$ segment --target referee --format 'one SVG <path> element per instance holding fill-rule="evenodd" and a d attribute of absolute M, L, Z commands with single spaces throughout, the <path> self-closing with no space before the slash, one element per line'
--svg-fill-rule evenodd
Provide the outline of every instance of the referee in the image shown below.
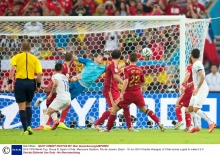
<path fill-rule="evenodd" d="M 13 77 L 15 73 L 15 69 L 16 71 L 16 81 L 14 89 L 15 98 L 19 108 L 20 119 L 24 130 L 23 135 L 29 135 L 33 134 L 31 127 L 32 112 L 31 108 L 31 104 L 35 91 L 39 91 L 41 83 L 42 73 L 42 68 L 39 60 L 33 55 L 29 53 L 31 49 L 30 43 L 27 41 L 23 41 L 21 45 L 21 50 L 24 52 L 14 55 L 16 56 L 13 56 L 10 63 L 11 67 L 9 75 L 8 84 L 8 88 L 11 93 L 13 90 L 12 85 L 13 81 Z M 36 81 L 35 78 L 35 72 L 37 75 Z"/>

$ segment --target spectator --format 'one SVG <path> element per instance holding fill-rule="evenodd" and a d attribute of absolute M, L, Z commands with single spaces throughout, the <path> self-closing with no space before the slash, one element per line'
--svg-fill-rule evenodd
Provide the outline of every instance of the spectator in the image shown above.
<path fill-rule="evenodd" d="M 0 0 L 0 7 L 1 5 L 0 10 L 0 16 L 3 16 L 5 12 L 8 7 L 8 3 L 7 0 Z"/>
<path fill-rule="evenodd" d="M 193 10 L 196 10 L 196 12 L 199 18 L 204 18 L 204 16 L 200 13 L 203 12 L 204 12 L 207 17 L 210 18 L 210 16 L 207 10 L 206 11 L 206 7 L 199 3 L 198 4 L 198 0 L 193 0 Z"/>
<path fill-rule="evenodd" d="M 154 3 L 153 6 L 153 10 L 147 15 L 163 15 L 164 13 L 161 8 L 159 4 L 158 3 Z"/>
<path fill-rule="evenodd" d="M 116 9 L 115 5 L 112 1 L 108 0 L 105 2 L 105 10 L 108 16 L 114 16 L 114 14 L 116 10 Z"/>
<path fill-rule="evenodd" d="M 142 11 L 142 15 L 146 15 L 146 13 L 148 13 L 153 9 L 149 6 L 144 5 L 140 2 L 137 2 L 137 7 L 136 8 L 137 10 L 141 10 Z"/>
<path fill-rule="evenodd" d="M 108 16 L 105 12 L 105 8 L 104 4 L 101 4 L 97 7 L 98 11 L 98 12 L 92 15 L 95 16 Z"/>
<path fill-rule="evenodd" d="M 198 18 L 197 11 L 193 9 L 193 7 L 192 0 L 187 0 L 187 5 L 185 9 L 183 9 L 183 13 L 185 14 L 187 18 L 194 18 L 194 19 Z"/>
<path fill-rule="evenodd" d="M 84 6 L 88 7 L 90 10 L 91 15 L 95 14 L 96 13 L 96 9 L 98 5 L 98 3 L 94 0 L 84 0 Z"/>
<path fill-rule="evenodd" d="M 0 43 L 0 47 L 5 48 L 15 48 L 15 49 L 19 48 L 19 43 L 17 39 L 15 39 L 11 36 L 7 36 L 3 38 Z"/>
<path fill-rule="evenodd" d="M 31 48 L 30 53 L 34 55 L 39 59 L 40 57 L 40 49 L 42 48 L 41 41 L 40 43 L 38 37 L 30 37 L 31 41 Z"/>
<path fill-rule="evenodd" d="M 218 71 L 218 66 L 214 64 L 212 65 L 211 66 L 211 73 L 207 74 L 206 77 L 206 81 L 209 87 L 209 90 L 212 91 L 220 91 L 220 73 Z"/>
<path fill-rule="evenodd" d="M 167 74 L 167 80 L 165 84 L 161 86 L 160 90 L 163 92 L 178 92 L 179 90 L 177 85 L 174 81 L 173 79 L 173 75 L 171 74 Z"/>
<path fill-rule="evenodd" d="M 43 27 L 42 23 L 38 22 L 29 22 L 25 24 L 24 27 L 24 31 L 23 29 L 24 33 L 24 34 L 29 35 L 36 35 L 43 34 Z"/>
<path fill-rule="evenodd" d="M 153 75 L 153 81 L 150 83 L 149 84 L 147 90 L 150 91 L 159 91 L 161 87 L 161 83 L 158 81 L 158 77 L 156 76 L 158 76 L 155 72 Z"/>
<path fill-rule="evenodd" d="M 182 11 L 180 6 L 178 6 L 177 1 L 178 0 L 170 0 L 170 2 L 167 7 L 166 10 L 166 15 L 181 15 L 182 13 Z"/>
<path fill-rule="evenodd" d="M 104 51 L 107 52 L 111 52 L 115 50 L 118 50 L 119 48 L 119 43 L 118 38 L 120 37 L 118 32 L 114 31 L 110 32 L 105 32 L 104 35 L 104 39 L 106 40 L 105 45 Z"/>
<path fill-rule="evenodd" d="M 198 3 L 204 5 L 202 6 L 206 6 L 206 4 L 210 1 L 208 0 L 198 0 Z"/>
<path fill-rule="evenodd" d="M 121 1 L 119 10 L 120 12 L 120 16 L 129 16 L 130 14 L 130 12 L 128 4 L 127 4 L 123 2 L 122 3 Z"/>
<path fill-rule="evenodd" d="M 178 7 L 179 5 L 182 9 L 186 9 L 187 5 L 187 0 L 177 0 Z"/>
<path fill-rule="evenodd" d="M 120 16 L 120 10 L 116 10 L 114 15 L 116 16 Z"/>
<path fill-rule="evenodd" d="M 129 6 L 130 14 L 130 15 L 135 16 L 133 15 L 137 15 L 136 12 L 137 8 L 136 7 L 136 1 L 135 0 L 131 0 L 130 3 L 130 8 Z M 142 15 L 142 10 L 141 13 Z"/>
<path fill-rule="evenodd" d="M 76 4 L 75 4 L 72 12 L 72 16 L 88 16 L 92 13 L 90 13 L 90 9 L 88 7 L 84 6 L 84 1 L 82 0 L 78 0 Z"/>

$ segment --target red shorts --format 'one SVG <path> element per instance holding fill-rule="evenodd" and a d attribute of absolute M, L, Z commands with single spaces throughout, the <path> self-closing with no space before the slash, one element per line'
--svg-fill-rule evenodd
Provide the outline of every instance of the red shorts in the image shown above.
<path fill-rule="evenodd" d="M 141 107 L 146 106 L 144 99 L 144 98 L 141 91 L 136 91 L 138 92 L 125 92 L 123 98 L 124 100 L 119 102 L 118 105 L 118 107 L 123 108 L 121 109 L 127 108 L 130 104 L 134 103 L 137 107 Z"/>
<path fill-rule="evenodd" d="M 189 106 L 190 100 L 192 96 L 192 93 L 185 93 L 183 94 L 178 98 L 177 103 L 178 104 L 182 106 L 187 107 Z"/>
<path fill-rule="evenodd" d="M 103 90 L 103 94 L 106 99 L 107 105 L 108 103 L 108 107 L 112 107 L 112 100 L 111 102 L 112 98 L 114 102 L 116 100 L 120 97 L 120 95 L 119 91 L 111 90 L 112 91 L 108 90 Z"/>

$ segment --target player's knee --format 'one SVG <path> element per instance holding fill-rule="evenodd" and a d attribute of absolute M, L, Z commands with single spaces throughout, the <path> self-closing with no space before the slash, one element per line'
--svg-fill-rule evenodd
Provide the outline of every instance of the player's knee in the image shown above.
<path fill-rule="evenodd" d="M 197 113 L 196 112 L 200 109 L 198 108 L 197 108 L 193 107 L 193 112 Z"/>
<path fill-rule="evenodd" d="M 189 109 L 187 108 L 185 108 L 185 113 L 189 113 Z"/>

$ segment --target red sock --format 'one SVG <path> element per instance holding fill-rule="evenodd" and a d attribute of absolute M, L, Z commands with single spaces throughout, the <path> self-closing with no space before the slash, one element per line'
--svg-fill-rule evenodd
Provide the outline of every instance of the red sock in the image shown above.
<path fill-rule="evenodd" d="M 147 114 L 153 121 L 154 119 L 154 123 L 155 122 L 158 124 L 160 122 L 159 119 L 152 110 L 149 110 Z"/>
<path fill-rule="evenodd" d="M 109 119 L 108 120 L 107 126 L 107 130 L 111 130 L 114 124 L 115 118 L 116 120 L 116 115 L 110 115 Z"/>
<path fill-rule="evenodd" d="M 49 119 L 46 124 L 47 125 L 51 125 L 52 121 L 53 121 L 52 117 L 49 117 Z"/>
<path fill-rule="evenodd" d="M 182 122 L 182 115 L 181 108 L 180 107 L 176 107 L 175 109 L 176 113 L 176 116 L 178 120 L 178 122 Z"/>
<path fill-rule="evenodd" d="M 185 116 L 186 123 L 186 127 L 189 128 L 191 124 L 191 117 L 190 113 L 186 113 Z"/>
<path fill-rule="evenodd" d="M 132 127 L 131 120 L 130 112 L 129 108 L 122 109 L 125 111 L 123 111 L 126 122 L 127 127 L 128 129 Z"/>
<path fill-rule="evenodd" d="M 67 107 L 67 108 L 62 111 L 60 118 L 60 122 L 63 123 L 64 123 L 65 120 L 70 108 L 70 106 Z"/>
<path fill-rule="evenodd" d="M 101 123 L 105 121 L 105 119 L 107 119 L 110 115 L 110 111 L 106 110 L 108 111 L 105 111 L 102 115 L 97 121 L 94 125 L 96 126 L 101 124 Z"/>

